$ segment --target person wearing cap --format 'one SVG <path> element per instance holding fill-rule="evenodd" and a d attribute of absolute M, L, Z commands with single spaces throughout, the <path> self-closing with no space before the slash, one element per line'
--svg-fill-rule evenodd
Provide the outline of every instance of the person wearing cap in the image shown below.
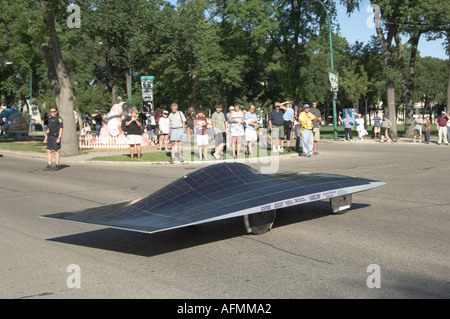
<path fill-rule="evenodd" d="M 441 114 L 441 115 L 438 119 L 436 123 L 436 124 L 438 131 L 438 144 L 439 146 L 442 142 L 442 140 L 444 141 L 445 145 L 448 145 L 447 132 L 447 126 L 448 118 L 445 112 L 443 110 Z"/>
<path fill-rule="evenodd" d="M 170 122 L 168 118 L 169 111 L 165 110 L 162 112 L 163 116 L 159 119 L 158 126 L 160 134 L 159 139 L 159 151 L 162 151 L 162 147 L 164 142 L 165 151 L 168 151 L 169 133 Z"/>
<path fill-rule="evenodd" d="M 299 118 L 300 126 L 300 130 L 302 138 L 302 156 L 310 157 L 314 156 L 313 151 L 313 121 L 317 121 L 321 120 L 317 118 L 310 112 L 310 106 L 306 103 L 303 107 L 303 112 L 301 112 Z"/>
<path fill-rule="evenodd" d="M 273 110 L 269 114 L 268 120 L 269 124 L 269 128 L 271 132 L 272 142 L 272 152 L 282 152 L 283 140 L 282 136 L 284 119 L 283 118 L 283 112 L 281 109 L 281 102 L 276 102 Z"/>
<path fill-rule="evenodd" d="M 391 127 L 392 127 L 392 123 L 387 117 L 387 115 L 383 115 L 383 120 L 381 123 L 381 142 L 384 142 L 384 136 L 388 142 L 390 140 L 388 136 L 388 132 Z"/>

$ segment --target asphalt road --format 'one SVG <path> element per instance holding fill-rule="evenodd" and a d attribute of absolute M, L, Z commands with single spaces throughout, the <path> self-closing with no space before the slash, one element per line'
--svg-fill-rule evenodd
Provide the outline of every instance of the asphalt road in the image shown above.
<path fill-rule="evenodd" d="M 272 231 L 259 236 L 245 234 L 242 217 L 154 234 L 145 234 L 112 229 L 104 229 L 88 225 L 41 219 L 40 215 L 95 207 L 145 196 L 204 164 L 153 165 L 144 163 L 114 164 L 88 163 L 72 158 L 63 158 L 64 169 L 56 172 L 43 172 L 45 164 L 42 156 L 32 158 L 21 153 L 0 150 L 0 229 L 1 243 L 0 274 L 0 298 L 347 298 L 450 298 L 450 292 L 450 164 L 450 147 L 433 145 L 324 142 L 319 145 L 320 156 L 314 158 L 284 157 L 280 159 L 278 171 L 299 171 L 333 173 L 374 179 L 386 182 L 384 187 L 353 195 L 353 208 L 344 215 L 330 215 L 329 202 L 322 201 L 289 208 L 279 212 Z M 380 284 L 380 288 L 368 288 L 368 282 Z M 79 270 L 67 269 L 74 264 Z"/>

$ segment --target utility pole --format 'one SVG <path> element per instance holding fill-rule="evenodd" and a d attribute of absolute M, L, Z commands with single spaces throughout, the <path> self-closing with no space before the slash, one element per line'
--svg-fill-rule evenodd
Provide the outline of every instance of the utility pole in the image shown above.
<path fill-rule="evenodd" d="M 331 22 L 328 11 L 323 2 L 319 0 L 314 0 L 322 5 L 327 17 L 329 33 L 330 53 L 330 58 L 331 62 L 330 64 L 332 73 L 334 73 L 334 63 L 333 56 L 332 35 Z M 337 128 L 337 116 L 336 103 L 338 87 L 332 85 L 332 93 L 333 115 L 334 137 L 335 141 L 336 140 L 338 139 Z"/>

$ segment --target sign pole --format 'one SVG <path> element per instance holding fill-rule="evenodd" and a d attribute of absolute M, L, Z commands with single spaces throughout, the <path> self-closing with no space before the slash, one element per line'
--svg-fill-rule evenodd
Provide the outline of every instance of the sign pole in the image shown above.
<path fill-rule="evenodd" d="M 149 113 L 150 111 L 154 109 L 153 90 L 154 76 L 141 76 L 142 99 L 143 107 L 143 112 Z"/>
<path fill-rule="evenodd" d="M 334 71 L 333 51 L 332 42 L 332 36 L 331 21 L 329 16 L 328 11 L 323 2 L 319 0 L 314 0 L 320 3 L 324 9 L 327 17 L 329 33 L 330 51 L 331 69 L 333 73 Z M 337 112 L 336 108 L 337 90 L 332 87 L 332 91 L 333 115 L 334 137 L 335 140 L 338 140 L 337 127 Z"/>

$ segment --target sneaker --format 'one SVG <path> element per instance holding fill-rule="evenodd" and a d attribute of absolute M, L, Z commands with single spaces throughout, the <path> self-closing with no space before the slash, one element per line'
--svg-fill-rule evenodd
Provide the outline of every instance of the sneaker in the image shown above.
<path fill-rule="evenodd" d="M 271 150 L 273 151 L 271 152 L 280 152 L 275 148 Z"/>
<path fill-rule="evenodd" d="M 54 166 L 56 167 L 52 167 L 54 168 L 51 170 L 56 171 L 60 170 L 60 168 L 58 164 L 56 165 Z"/>
<path fill-rule="evenodd" d="M 44 171 L 48 171 L 52 170 L 52 165 L 48 165 L 42 170 Z"/>
<path fill-rule="evenodd" d="M 174 164 L 174 159 L 171 158 L 169 161 L 170 164 Z"/>

